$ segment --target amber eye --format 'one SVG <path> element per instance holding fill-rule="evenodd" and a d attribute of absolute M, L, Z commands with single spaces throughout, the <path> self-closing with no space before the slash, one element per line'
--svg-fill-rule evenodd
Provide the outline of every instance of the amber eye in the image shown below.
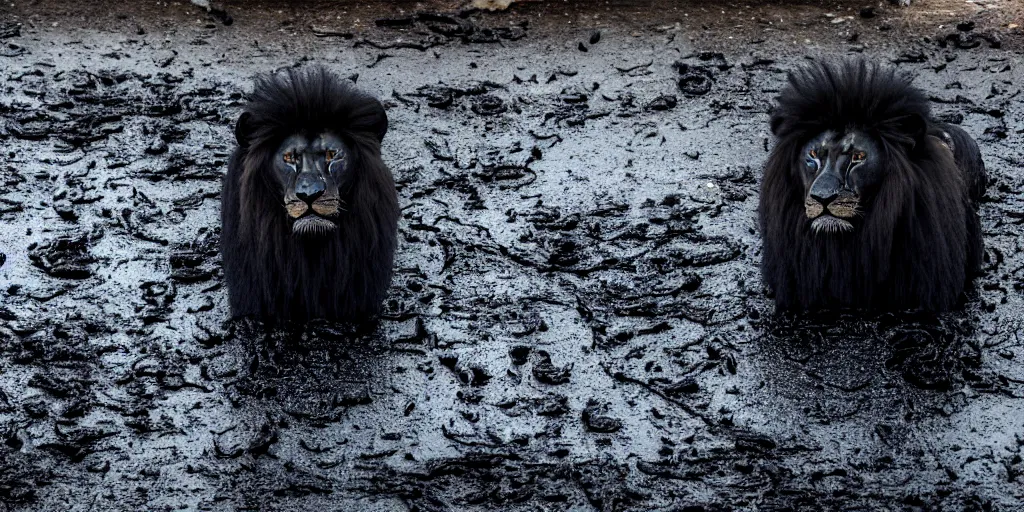
<path fill-rule="evenodd" d="M 809 156 L 812 158 L 817 158 L 817 154 L 816 150 L 813 150 L 813 149 L 809 151 Z"/>
<path fill-rule="evenodd" d="M 295 162 L 295 158 L 293 153 L 289 151 L 289 152 L 284 153 L 283 157 L 283 161 L 289 164 L 294 164 Z"/>
<path fill-rule="evenodd" d="M 329 160 L 333 160 L 335 157 L 337 153 L 335 150 L 328 149 L 326 152 L 326 159 Z"/>
<path fill-rule="evenodd" d="M 852 156 L 852 160 L 854 163 L 858 163 L 864 161 L 866 158 L 866 153 L 862 151 L 856 151 L 858 152 L 854 152 Z"/>

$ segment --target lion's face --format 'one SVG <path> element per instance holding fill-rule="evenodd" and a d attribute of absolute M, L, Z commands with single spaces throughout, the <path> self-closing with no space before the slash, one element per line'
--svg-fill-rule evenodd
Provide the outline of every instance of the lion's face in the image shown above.
<path fill-rule="evenodd" d="M 316 136 L 294 135 L 286 139 L 280 146 L 274 157 L 275 174 L 283 196 L 283 202 L 287 214 L 293 221 L 293 234 L 316 237 L 326 235 L 337 228 L 336 221 L 338 216 L 345 211 L 346 205 L 342 195 L 350 187 L 352 162 L 349 148 L 341 138 L 331 133 L 322 133 Z"/>
<path fill-rule="evenodd" d="M 863 214 L 862 208 L 868 196 L 876 190 L 883 177 L 883 168 L 879 161 L 881 157 L 878 144 L 864 133 L 856 130 L 844 132 L 825 131 L 803 147 L 803 179 L 805 187 L 805 211 L 814 233 L 833 233 L 853 231 L 855 227 L 855 218 Z"/>

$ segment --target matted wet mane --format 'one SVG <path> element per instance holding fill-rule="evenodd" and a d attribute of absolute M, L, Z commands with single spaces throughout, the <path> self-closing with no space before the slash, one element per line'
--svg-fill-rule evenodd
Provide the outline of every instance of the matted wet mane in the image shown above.
<path fill-rule="evenodd" d="M 935 122 L 931 117 L 927 98 L 911 82 L 911 78 L 861 60 L 838 63 L 813 63 L 791 74 L 769 122 L 777 141 L 765 165 L 759 204 L 759 215 L 763 246 L 762 272 L 765 283 L 774 291 L 777 308 L 802 310 L 829 307 L 946 310 L 955 306 L 966 284 L 980 265 L 983 250 L 979 220 L 972 206 L 985 190 L 985 172 L 977 146 L 960 128 Z M 863 202 L 863 219 L 857 229 L 814 237 L 805 210 L 805 190 L 802 147 L 827 129 L 840 133 L 853 129 L 862 131 L 878 142 L 885 174 L 876 192 Z M 951 148 L 942 141 L 942 136 L 959 142 Z"/>

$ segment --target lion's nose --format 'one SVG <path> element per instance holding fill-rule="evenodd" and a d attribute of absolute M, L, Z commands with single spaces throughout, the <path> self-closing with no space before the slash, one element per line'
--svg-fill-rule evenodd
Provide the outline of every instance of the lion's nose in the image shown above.
<path fill-rule="evenodd" d="M 303 173 L 298 176 L 295 188 L 295 193 L 298 198 L 310 205 L 325 192 L 325 184 L 323 178 L 311 173 Z"/>
<path fill-rule="evenodd" d="M 819 194 L 812 191 L 811 196 L 812 198 L 824 207 L 837 198 L 838 194 L 836 193 L 825 193 Z"/>
<path fill-rule="evenodd" d="M 842 182 L 835 172 L 831 172 L 831 168 L 826 168 L 814 181 L 809 191 L 809 196 L 824 207 L 830 202 L 837 198 L 843 187 Z"/>

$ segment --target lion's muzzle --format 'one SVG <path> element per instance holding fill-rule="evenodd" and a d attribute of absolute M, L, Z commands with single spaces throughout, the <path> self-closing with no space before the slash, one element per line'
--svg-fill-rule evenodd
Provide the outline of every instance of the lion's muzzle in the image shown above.
<path fill-rule="evenodd" d="M 812 219 L 811 228 L 817 233 L 831 233 L 852 231 L 854 227 L 851 219 L 859 214 L 859 199 L 854 196 L 840 196 L 824 204 L 816 198 L 809 196 L 805 198 L 805 212 L 808 219 Z"/>
<path fill-rule="evenodd" d="M 291 218 L 296 219 L 300 218 L 310 212 L 323 217 L 334 217 L 338 215 L 341 210 L 341 201 L 336 198 L 324 198 L 314 201 L 311 205 L 301 201 L 290 201 L 285 204 L 286 211 Z"/>
<path fill-rule="evenodd" d="M 824 211 L 824 207 L 820 202 L 808 196 L 805 200 L 805 208 L 806 216 L 810 219 L 816 218 L 821 215 Z"/>
<path fill-rule="evenodd" d="M 807 218 L 814 219 L 826 213 L 832 216 L 844 219 L 849 219 L 859 215 L 859 200 L 855 197 L 840 197 L 825 204 L 812 197 L 806 197 L 804 206 Z"/>
<path fill-rule="evenodd" d="M 337 227 L 334 220 L 342 209 L 340 200 L 335 197 L 322 197 L 309 204 L 302 201 L 293 200 L 286 203 L 285 207 L 288 214 L 294 221 L 292 228 L 294 234 L 306 236 L 320 236 L 334 231 Z"/>

